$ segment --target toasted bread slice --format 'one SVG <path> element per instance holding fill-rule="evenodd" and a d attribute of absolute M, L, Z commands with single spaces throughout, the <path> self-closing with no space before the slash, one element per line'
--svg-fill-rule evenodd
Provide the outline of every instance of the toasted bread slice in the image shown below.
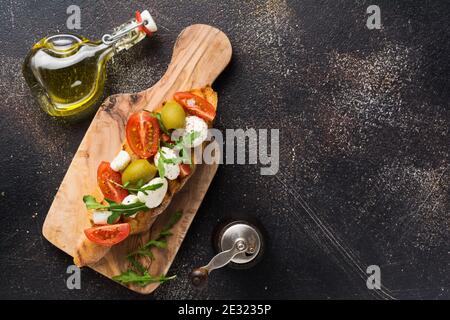
<path fill-rule="evenodd" d="M 164 198 L 162 203 L 158 207 L 145 212 L 139 212 L 135 218 L 125 218 L 124 221 L 129 223 L 131 227 L 131 234 L 138 234 L 148 231 L 158 215 L 164 212 L 170 203 L 173 197 L 185 184 L 188 180 L 195 172 L 195 158 L 194 160 L 194 168 L 188 176 L 169 181 L 168 191 Z M 78 266 L 83 266 L 96 263 L 107 254 L 111 247 L 107 247 L 99 245 L 90 241 L 83 233 L 78 244 L 74 257 L 74 263 Z M 217 109 L 218 98 L 216 92 L 209 86 L 204 88 L 191 90 L 190 92 L 205 99 L 213 105 Z M 125 141 L 122 148 L 132 154 L 133 154 Z"/>

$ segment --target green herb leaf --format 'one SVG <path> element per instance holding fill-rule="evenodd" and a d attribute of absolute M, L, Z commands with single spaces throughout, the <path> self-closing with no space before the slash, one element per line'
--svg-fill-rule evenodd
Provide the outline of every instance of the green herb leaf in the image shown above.
<path fill-rule="evenodd" d="M 107 198 L 103 199 L 109 204 L 115 204 L 116 202 Z"/>
<path fill-rule="evenodd" d="M 141 248 L 127 255 L 128 259 L 129 257 L 138 256 L 143 256 L 150 257 L 153 261 L 154 257 L 154 256 L 151 250 L 146 248 Z"/>
<path fill-rule="evenodd" d="M 174 279 L 176 278 L 176 275 L 170 276 L 168 277 L 164 275 L 160 275 L 162 276 L 159 276 L 158 280 L 161 284 Z"/>
<path fill-rule="evenodd" d="M 199 137 L 200 137 L 200 132 L 198 131 L 193 131 L 186 136 L 182 137 L 182 141 L 181 142 L 183 146 L 187 146 L 189 147 L 192 145 L 193 141 Z"/>
<path fill-rule="evenodd" d="M 107 219 L 107 223 L 110 224 L 114 224 L 118 218 L 121 218 L 119 217 L 123 214 L 120 212 L 112 212 L 112 213 Z"/>
<path fill-rule="evenodd" d="M 165 141 L 161 141 L 161 145 L 165 147 L 172 148 L 176 145 L 175 144 L 166 142 Z"/>
<path fill-rule="evenodd" d="M 200 132 L 198 131 L 194 131 L 185 136 L 180 137 L 176 143 L 174 147 L 174 149 L 176 149 L 180 150 L 180 156 L 178 160 L 178 163 L 183 163 L 190 164 L 192 169 L 193 165 L 191 159 L 191 153 L 189 149 L 192 145 L 193 141 L 199 137 L 200 136 Z"/>
<path fill-rule="evenodd" d="M 112 180 L 108 180 L 112 183 L 122 188 L 136 193 L 140 191 L 145 192 L 143 193 L 148 194 L 144 191 L 151 191 L 156 190 L 163 186 L 163 184 L 161 183 L 154 184 L 143 187 L 142 186 L 134 188 L 128 187 L 124 185 L 122 185 Z M 142 179 L 138 181 L 138 185 L 142 180 Z"/>
<path fill-rule="evenodd" d="M 179 151 L 180 156 L 175 157 L 169 159 L 164 156 L 164 151 L 161 149 L 159 149 L 159 157 L 157 165 L 158 170 L 160 178 L 165 176 L 165 169 L 164 164 L 172 164 L 177 165 L 183 163 L 190 164 L 192 169 L 193 165 L 191 159 L 189 147 L 193 144 L 191 143 L 200 136 L 200 131 L 194 131 L 185 136 L 181 136 L 174 144 L 170 144 L 164 145 L 177 151 Z"/>
<path fill-rule="evenodd" d="M 142 246 L 142 247 L 135 251 L 129 254 L 127 257 L 134 256 L 147 256 L 153 259 L 154 257 L 153 252 L 152 254 L 151 249 L 155 247 L 158 248 L 163 249 L 167 248 L 167 241 L 163 239 L 164 240 L 151 240 Z"/>
<path fill-rule="evenodd" d="M 167 232 L 171 229 L 172 229 L 175 224 L 180 220 L 182 216 L 182 212 L 180 211 L 176 211 L 171 217 L 168 223 L 162 230 L 160 234 L 160 238 L 163 232 Z"/>
<path fill-rule="evenodd" d="M 157 277 L 151 276 L 142 264 L 137 259 L 137 257 L 150 257 L 153 261 L 154 256 L 151 250 L 153 248 L 158 248 L 163 249 L 167 248 L 167 242 L 166 237 L 173 235 L 169 230 L 179 221 L 182 215 L 181 211 L 176 211 L 171 217 L 167 225 L 162 230 L 156 239 L 149 241 L 137 250 L 127 255 L 127 258 L 135 270 L 129 269 L 119 275 L 112 278 L 114 280 L 124 284 L 132 283 L 141 286 L 145 286 L 151 283 L 158 282 L 163 283 L 176 278 L 176 276 L 172 276 L 168 277 L 164 275 Z"/>
<path fill-rule="evenodd" d="M 154 257 L 150 250 L 154 247 L 163 249 L 167 248 L 167 242 L 166 238 L 172 235 L 170 231 L 173 227 L 180 219 L 182 215 L 182 211 L 177 211 L 171 216 L 169 221 L 165 227 L 161 231 L 156 239 L 146 242 L 142 247 L 135 251 L 129 254 L 128 257 L 136 255 L 147 256 Z"/>
<path fill-rule="evenodd" d="M 151 191 L 156 190 L 163 186 L 163 183 L 156 183 L 158 184 L 147 185 L 149 186 L 139 188 L 139 191 Z"/>
<path fill-rule="evenodd" d="M 119 211 L 126 217 L 132 216 L 133 215 L 141 211 L 146 211 L 150 209 L 143 203 L 139 202 L 136 202 L 138 203 L 128 205 L 124 205 L 120 206 L 117 208 L 112 209 L 113 213 L 115 211 Z"/>
<path fill-rule="evenodd" d="M 171 232 L 167 230 L 168 231 L 161 231 L 158 238 L 167 237 L 171 236 L 172 234 L 173 236 L 172 232 Z"/>
<path fill-rule="evenodd" d="M 102 210 L 102 209 L 111 211 L 113 213 L 108 217 L 107 222 L 109 224 L 113 224 L 122 214 L 125 216 L 130 216 L 140 211 L 146 211 L 149 209 L 144 203 L 140 202 L 135 203 L 126 205 L 126 204 L 117 203 L 109 199 L 105 199 L 106 202 L 108 202 L 108 205 L 104 205 L 97 202 L 93 196 L 87 195 L 82 198 L 88 210 Z"/>
<path fill-rule="evenodd" d="M 112 279 L 121 283 L 124 284 L 132 283 L 141 286 L 145 286 L 151 283 L 159 282 L 162 283 L 169 281 L 176 278 L 176 276 L 172 276 L 168 277 L 164 275 L 162 275 L 158 277 L 154 277 L 152 276 L 146 271 L 141 275 L 131 270 L 128 270 L 117 276 L 114 276 Z"/>
<path fill-rule="evenodd" d="M 166 134 L 170 136 L 170 133 L 169 132 L 164 125 L 162 121 L 161 114 L 159 113 L 152 113 L 152 114 L 158 121 L 160 129 Z"/>
<path fill-rule="evenodd" d="M 145 183 L 143 179 L 139 179 L 137 183 L 136 184 L 136 188 L 138 189 L 142 187 Z M 124 184 L 124 188 L 127 188 L 129 184 L 129 181 L 126 187 Z"/>
<path fill-rule="evenodd" d="M 143 247 L 144 248 L 149 249 L 147 248 L 154 247 L 163 249 L 167 248 L 167 241 L 165 240 L 150 240 L 150 241 L 146 243 Z"/>
<path fill-rule="evenodd" d="M 146 270 L 144 266 L 138 261 L 137 260 L 134 256 L 127 256 L 127 258 L 128 260 L 137 271 L 143 274 L 144 272 L 145 274 Z"/>
<path fill-rule="evenodd" d="M 190 164 L 192 169 L 192 163 L 190 153 L 188 149 L 184 147 L 183 146 L 182 153 L 182 162 L 186 164 Z"/>
<path fill-rule="evenodd" d="M 90 195 L 85 195 L 83 198 L 83 200 L 85 204 L 87 209 L 91 210 L 100 209 L 108 209 L 109 207 L 109 206 L 98 203 L 94 197 Z"/>
<path fill-rule="evenodd" d="M 160 156 L 158 160 L 157 168 L 159 173 L 159 175 L 162 179 L 165 175 L 165 170 L 164 161 L 164 157 L 161 151 L 160 152 Z"/>

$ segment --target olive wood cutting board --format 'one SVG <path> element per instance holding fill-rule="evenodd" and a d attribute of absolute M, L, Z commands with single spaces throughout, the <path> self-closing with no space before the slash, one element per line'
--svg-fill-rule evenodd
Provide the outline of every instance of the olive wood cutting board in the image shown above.
<path fill-rule="evenodd" d="M 119 94 L 108 97 L 99 108 L 76 153 L 52 203 L 43 226 L 43 234 L 46 239 L 72 257 L 84 229 L 90 226 L 85 206 L 81 198 L 88 193 L 100 198 L 96 177 L 97 167 L 102 160 L 111 161 L 120 149 L 125 137 L 125 126 L 130 113 L 145 109 L 151 111 L 159 107 L 177 91 L 186 91 L 212 84 L 230 61 L 232 53 L 230 41 L 224 33 L 214 27 L 197 24 L 185 28 L 178 37 L 175 44 L 171 61 L 165 74 L 154 86 L 141 92 L 132 94 Z M 167 222 L 171 215 L 178 210 L 183 210 L 182 218 L 172 229 L 173 235 L 168 239 L 168 249 L 154 249 L 155 259 L 150 265 L 150 274 L 158 275 L 167 273 L 194 217 L 217 170 L 218 164 L 200 164 L 186 184 L 173 198 L 168 208 L 156 218 L 149 232 L 139 235 L 131 236 L 122 243 L 114 246 L 104 258 L 94 265 L 88 266 L 109 278 L 119 274 L 130 266 L 125 255 L 157 235 Z M 141 293 L 148 294 L 155 290 L 159 284 L 155 283 L 144 287 L 132 285 L 128 288 Z"/>

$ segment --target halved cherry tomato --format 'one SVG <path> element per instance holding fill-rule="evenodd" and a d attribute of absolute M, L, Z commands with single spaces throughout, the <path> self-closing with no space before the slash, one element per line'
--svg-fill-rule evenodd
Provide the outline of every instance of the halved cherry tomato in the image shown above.
<path fill-rule="evenodd" d="M 119 203 L 128 195 L 128 191 L 122 188 L 115 184 L 116 183 L 121 184 L 122 182 L 121 174 L 112 170 L 109 162 L 102 161 L 100 164 L 97 171 L 97 181 L 100 188 L 105 198 L 112 200 Z"/>
<path fill-rule="evenodd" d="M 152 36 L 152 32 L 144 26 L 142 25 L 138 27 L 139 30 L 145 32 L 148 36 Z M 137 23 L 141 23 L 142 21 L 142 17 L 140 11 L 136 11 L 135 16 L 136 21 Z"/>
<path fill-rule="evenodd" d="M 207 121 L 211 121 L 215 118 L 216 112 L 214 106 L 206 100 L 198 96 L 188 92 L 178 92 L 174 94 L 174 99 L 184 107 L 186 111 L 192 114 L 202 118 Z"/>
<path fill-rule="evenodd" d="M 126 135 L 128 143 L 133 152 L 141 158 L 149 158 L 157 153 L 160 131 L 158 120 L 149 113 L 150 112 L 142 111 L 133 114 L 129 117 L 126 127 Z"/>
<path fill-rule="evenodd" d="M 187 176 L 191 173 L 191 168 L 189 164 L 181 164 L 179 165 L 180 169 L 180 177 L 183 178 Z"/>
<path fill-rule="evenodd" d="M 86 237 L 91 241 L 97 244 L 104 246 L 111 246 L 116 244 L 122 241 L 127 238 L 130 233 L 131 227 L 130 229 L 130 224 L 126 223 L 122 223 L 120 224 L 116 224 L 100 226 L 89 228 L 84 230 Z"/>

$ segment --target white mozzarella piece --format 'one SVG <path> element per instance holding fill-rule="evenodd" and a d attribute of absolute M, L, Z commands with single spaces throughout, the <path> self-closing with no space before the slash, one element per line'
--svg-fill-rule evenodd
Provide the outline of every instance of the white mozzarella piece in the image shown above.
<path fill-rule="evenodd" d="M 180 173 L 180 169 L 178 164 L 164 163 L 165 175 L 165 177 L 169 179 L 169 180 L 173 180 L 177 178 L 178 177 Z M 177 157 L 176 151 L 172 149 L 166 147 L 162 147 L 160 151 L 155 155 L 154 160 L 155 166 L 158 167 L 158 162 L 160 158 L 160 152 L 162 152 L 165 159 L 176 159 Z"/>
<path fill-rule="evenodd" d="M 186 117 L 186 126 L 183 136 L 184 134 L 184 138 L 193 132 L 199 132 L 199 136 L 193 140 L 191 144 L 187 144 L 186 146 L 195 148 L 196 147 L 200 145 L 206 140 L 208 132 L 208 126 L 206 122 L 202 119 L 196 116 L 190 116 Z"/>
<path fill-rule="evenodd" d="M 162 202 L 167 192 L 168 188 L 168 181 L 164 178 L 158 177 L 153 179 L 142 187 L 146 187 L 148 186 L 162 183 L 162 186 L 155 190 L 146 190 L 145 192 L 139 191 L 137 196 L 139 200 L 145 204 L 149 208 L 154 208 L 159 206 Z"/>
<path fill-rule="evenodd" d="M 131 194 L 127 196 L 122 200 L 122 204 L 123 204 L 127 205 L 136 203 L 140 200 L 139 199 L 136 195 L 132 194 Z M 128 217 L 135 218 L 137 214 L 137 213 L 134 214 Z"/>
<path fill-rule="evenodd" d="M 118 172 L 125 169 L 127 167 L 131 160 L 131 156 L 126 151 L 122 150 L 118 153 L 118 154 L 113 160 L 110 165 L 111 169 L 117 172 Z"/>
<path fill-rule="evenodd" d="M 93 223 L 96 224 L 100 225 L 107 224 L 107 220 L 110 215 L 111 217 L 112 212 L 110 211 L 102 211 L 98 210 L 100 211 L 93 211 L 92 215 L 93 219 Z"/>
<path fill-rule="evenodd" d="M 122 200 L 122 204 L 123 204 L 127 205 L 136 203 L 140 200 L 139 199 L 136 195 L 132 194 L 131 194 L 127 196 Z"/>

